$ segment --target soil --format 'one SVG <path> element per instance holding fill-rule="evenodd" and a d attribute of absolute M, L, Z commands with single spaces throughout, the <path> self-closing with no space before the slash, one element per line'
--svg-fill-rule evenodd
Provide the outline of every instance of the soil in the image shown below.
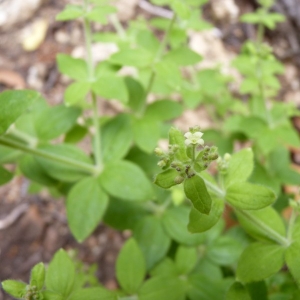
<path fill-rule="evenodd" d="M 87 264 L 97 263 L 97 276 L 103 284 L 109 288 L 116 288 L 114 265 L 116 256 L 126 236 L 101 224 L 87 240 L 81 244 L 77 243 L 71 234 L 67 225 L 64 204 L 64 199 L 54 199 L 46 192 L 42 192 L 36 195 L 30 194 L 28 190 L 29 183 L 27 179 L 17 175 L 9 184 L 0 187 L 0 260 L 1 264 L 0 273 L 0 281 L 7 279 L 18 279 L 27 282 L 29 278 L 30 270 L 35 263 L 42 261 L 47 263 L 59 248 L 78 250 L 78 258 Z M 55 62 L 55 58 L 58 53 L 71 53 L 82 44 L 81 24 L 77 22 L 55 22 L 55 15 L 60 11 L 68 1 L 50 0 L 44 2 L 31 19 L 0 32 L 0 92 L 10 88 L 33 88 L 41 92 L 52 105 L 63 102 L 63 93 L 69 81 L 59 74 Z M 288 53 L 288 41 L 282 33 L 284 29 L 281 28 L 276 34 L 272 33 L 268 37 L 275 45 L 275 49 L 281 56 L 286 64 L 290 73 L 282 78 L 283 88 L 282 97 L 300 104 L 299 80 L 298 75 L 299 69 L 293 65 L 297 57 Z M 204 11 L 207 18 L 212 20 L 223 30 L 223 43 L 228 51 L 238 51 L 243 41 L 254 33 L 253 27 L 245 26 L 238 23 L 230 24 L 225 21 L 213 19 L 209 4 Z M 46 37 L 38 49 L 31 52 L 24 51 L 21 44 L 22 36 L 25 28 L 38 19 L 46 20 L 49 24 Z M 242 12 L 253 10 L 253 1 L 237 0 L 236 2 Z M 141 8 L 136 8 L 135 15 L 142 13 L 151 18 L 150 12 L 143 12 Z M 6 295 L 0 290 L 0 300 L 13 299 Z M 109 113 L 113 112 L 115 107 L 108 106 L 105 111 Z M 299 154 L 295 156 L 295 160 L 300 164 Z M 295 120 L 295 125 L 299 124 L 299 120 Z M 17 217 L 10 219 L 16 213 Z M 187 120 L 192 118 L 185 116 Z"/>

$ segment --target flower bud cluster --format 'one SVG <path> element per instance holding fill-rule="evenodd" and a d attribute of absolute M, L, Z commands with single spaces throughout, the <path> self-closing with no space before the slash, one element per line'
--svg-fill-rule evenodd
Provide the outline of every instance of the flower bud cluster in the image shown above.
<path fill-rule="evenodd" d="M 43 300 L 43 298 L 42 294 L 38 290 L 36 286 L 27 285 L 26 288 L 26 294 L 24 299 L 27 300 Z"/>
<path fill-rule="evenodd" d="M 211 162 L 218 159 L 217 147 L 213 146 L 204 146 L 204 140 L 201 138 L 203 134 L 198 126 L 190 128 L 188 132 L 184 134 L 185 139 L 184 144 L 180 146 L 185 147 L 179 151 L 185 150 L 187 159 L 183 161 L 179 158 L 182 156 L 177 156 L 176 153 L 180 147 L 179 145 L 170 145 L 168 152 L 164 152 L 162 149 L 158 148 L 155 149 L 155 154 L 160 157 L 160 161 L 158 162 L 158 166 L 162 167 L 164 171 L 169 168 L 175 169 L 179 174 L 174 178 L 174 182 L 178 184 L 182 183 L 186 178 L 190 178 L 197 174 L 195 172 L 200 172 L 208 168 Z"/>
<path fill-rule="evenodd" d="M 179 147 L 177 146 L 179 145 L 169 145 L 169 148 L 167 152 L 164 151 L 160 148 L 155 148 L 154 152 L 157 156 L 161 158 L 157 165 L 162 168 L 165 169 L 167 169 L 173 161 L 175 157 L 175 154 Z"/>
<path fill-rule="evenodd" d="M 217 160 L 218 169 L 221 174 L 225 175 L 227 172 L 229 166 L 230 158 L 231 160 L 231 155 L 227 153 L 225 154 L 223 160 L 220 156 Z"/>

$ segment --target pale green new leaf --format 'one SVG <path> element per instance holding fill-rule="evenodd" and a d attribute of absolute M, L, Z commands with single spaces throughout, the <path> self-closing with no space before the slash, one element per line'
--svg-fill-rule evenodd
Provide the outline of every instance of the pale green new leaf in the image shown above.
<path fill-rule="evenodd" d="M 176 145 L 179 147 L 178 149 L 175 153 L 175 157 L 179 160 L 184 162 L 189 160 L 188 156 L 186 154 L 185 137 L 184 139 L 183 133 L 179 130 L 173 127 L 169 130 L 169 144 L 172 145 Z"/>
<path fill-rule="evenodd" d="M 38 289 L 36 290 L 40 290 L 43 288 L 45 279 L 45 267 L 43 263 L 38 263 L 33 267 L 31 271 L 30 282 L 30 286 L 34 286 Z"/>
<path fill-rule="evenodd" d="M 79 102 L 84 100 L 89 91 L 91 87 L 91 84 L 88 82 L 74 82 L 67 87 L 64 94 L 64 101 L 67 106 L 70 106 L 75 105 Z"/>
<path fill-rule="evenodd" d="M 26 290 L 26 284 L 23 282 L 18 281 L 14 280 L 6 280 L 2 282 L 1 283 L 3 290 L 12 296 L 18 298 L 16 299 L 21 299 L 25 296 Z"/>
<path fill-rule="evenodd" d="M 56 20 L 59 21 L 64 21 L 73 20 L 83 16 L 84 12 L 83 7 L 78 5 L 67 5 L 64 10 L 59 13 L 56 17 Z"/>
<path fill-rule="evenodd" d="M 60 294 L 66 298 L 71 294 L 74 288 L 75 278 L 75 266 L 74 264 L 68 255 L 64 250 L 60 249 L 60 250 L 56 252 L 53 258 L 48 267 L 46 274 L 46 279 L 45 281 L 47 289 L 56 293 Z"/>
<path fill-rule="evenodd" d="M 281 269 L 284 263 L 284 258 L 285 248 L 279 245 L 267 243 L 256 242 L 247 247 L 241 256 L 238 263 L 237 272 L 237 279 L 244 283 L 263 280 L 276 273 Z"/>
<path fill-rule="evenodd" d="M 57 62 L 59 71 L 64 74 L 73 79 L 81 81 L 85 81 L 88 80 L 88 70 L 87 63 L 82 59 L 77 59 L 65 54 L 58 54 L 57 57 Z"/>
<path fill-rule="evenodd" d="M 164 60 L 172 62 L 178 65 L 179 66 L 184 66 L 193 65 L 201 61 L 202 57 L 197 53 L 193 51 L 189 48 L 187 46 L 183 46 L 169 52 L 164 56 Z"/>
<path fill-rule="evenodd" d="M 141 250 L 138 245 L 136 241 L 132 238 L 124 244 L 118 256 L 116 263 L 116 274 L 118 281 L 121 286 L 127 293 L 132 294 L 136 293 L 141 285 L 143 281 L 146 274 L 146 265 L 144 257 Z"/>
<path fill-rule="evenodd" d="M 101 220 L 106 210 L 109 200 L 107 195 L 102 189 L 97 178 L 93 177 L 87 177 L 75 184 L 70 191 L 68 195 L 66 204 L 67 208 L 67 213 L 68 223 L 73 234 L 77 240 L 77 241 L 81 242 L 91 234 Z"/>
<path fill-rule="evenodd" d="M 118 52 L 114 54 L 110 57 L 110 62 L 114 63 L 115 64 L 123 65 L 132 66 L 140 68 L 145 67 L 151 65 L 151 64 L 153 60 L 153 54 L 142 48 L 138 48 L 136 49 L 125 49 Z"/>

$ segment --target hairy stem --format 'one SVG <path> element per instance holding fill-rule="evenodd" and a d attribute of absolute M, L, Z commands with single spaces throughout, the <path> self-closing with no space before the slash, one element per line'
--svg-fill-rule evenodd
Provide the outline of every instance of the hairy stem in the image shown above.
<path fill-rule="evenodd" d="M 95 143 L 94 144 L 95 149 L 94 151 L 95 163 L 97 170 L 101 171 L 103 167 L 102 164 L 101 141 L 101 129 L 99 125 L 99 115 L 97 102 L 97 98 L 94 92 L 91 90 L 92 105 L 93 115 L 93 123 L 95 131 L 94 134 Z M 88 67 L 89 73 L 89 78 L 92 82 L 95 78 L 95 73 L 92 52 L 91 48 L 92 44 L 92 32 L 90 23 L 88 19 L 84 17 L 84 24 L 85 42 L 87 57 L 86 59 Z M 84 1 L 86 12 L 89 9 L 87 0 Z"/>
<path fill-rule="evenodd" d="M 0 137 L 0 144 L 14 149 L 20 150 L 26 153 L 31 154 L 57 162 L 65 164 L 79 169 L 93 175 L 97 175 L 99 173 L 97 169 L 92 165 L 75 160 L 71 159 L 67 157 L 58 155 L 51 152 L 46 151 L 29 146 L 10 139 L 6 137 Z"/>

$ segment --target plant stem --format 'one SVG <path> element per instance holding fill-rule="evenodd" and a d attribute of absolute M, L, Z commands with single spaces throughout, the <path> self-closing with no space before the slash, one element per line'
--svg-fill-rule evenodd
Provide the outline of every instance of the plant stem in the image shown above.
<path fill-rule="evenodd" d="M 94 152 L 96 168 L 100 173 L 103 167 L 102 161 L 101 142 L 101 129 L 99 123 L 99 117 L 96 94 L 91 90 L 92 105 L 93 115 L 93 124 L 95 129 L 94 136 L 95 141 L 94 145 L 95 149 Z M 89 73 L 89 79 L 94 82 L 95 77 L 95 73 L 92 52 L 91 48 L 92 42 L 92 33 L 90 23 L 88 19 L 84 17 L 85 47 L 86 45 L 87 59 L 86 57 Z M 89 1 L 85 0 L 85 8 L 88 12 L 88 2 Z"/>
<path fill-rule="evenodd" d="M 175 23 L 177 17 L 175 13 L 174 14 L 170 22 L 166 32 L 159 48 L 156 54 L 155 59 L 154 61 L 156 62 L 160 60 L 162 56 L 163 55 L 166 48 L 171 31 Z"/>
<path fill-rule="evenodd" d="M 206 185 L 211 191 L 212 192 L 218 196 L 223 199 L 225 198 L 226 192 L 218 187 L 214 184 L 204 178 L 200 176 L 204 181 Z"/>
<path fill-rule="evenodd" d="M 98 115 L 98 109 L 96 96 L 94 92 L 92 92 L 91 95 L 92 95 L 93 107 L 93 121 L 95 129 L 95 135 L 94 133 L 95 143 L 95 148 L 94 152 L 96 165 L 99 170 L 100 171 L 101 171 L 103 167 L 102 164 L 101 137 L 101 133 Z"/>
<path fill-rule="evenodd" d="M 12 135 L 12 136 L 17 138 L 24 142 L 31 147 L 36 147 L 38 143 L 38 139 L 35 139 L 37 138 L 31 136 L 26 133 L 19 130 L 18 130 L 14 124 L 12 124 L 7 131 L 7 134 Z"/>
<path fill-rule="evenodd" d="M 118 18 L 116 14 L 110 16 L 110 20 L 112 23 L 112 24 L 117 32 L 121 39 L 124 40 L 126 39 L 126 32 L 123 27 Z"/>
<path fill-rule="evenodd" d="M 25 152 L 31 154 L 44 158 L 52 160 L 56 162 L 63 163 L 70 166 L 75 167 L 90 174 L 95 175 L 99 174 L 99 171 L 92 165 L 75 160 L 71 159 L 67 157 L 58 155 L 51 152 L 49 152 L 39 149 L 31 147 L 27 145 L 22 144 L 18 142 L 5 137 L 0 137 L 0 144 L 11 148 L 20 150 Z"/>
<path fill-rule="evenodd" d="M 242 215 L 250 221 L 256 225 L 266 233 L 268 237 L 272 239 L 272 240 L 285 247 L 287 247 L 290 245 L 290 241 L 288 239 L 281 235 L 270 227 L 264 223 L 262 222 L 257 218 L 256 218 L 247 211 L 234 208 L 234 210 L 241 214 Z"/>
<path fill-rule="evenodd" d="M 292 242 L 292 236 L 294 224 L 296 220 L 298 214 L 297 213 L 294 208 L 293 210 L 292 208 L 292 214 L 291 214 L 288 226 L 287 237 L 290 242 Z"/>

